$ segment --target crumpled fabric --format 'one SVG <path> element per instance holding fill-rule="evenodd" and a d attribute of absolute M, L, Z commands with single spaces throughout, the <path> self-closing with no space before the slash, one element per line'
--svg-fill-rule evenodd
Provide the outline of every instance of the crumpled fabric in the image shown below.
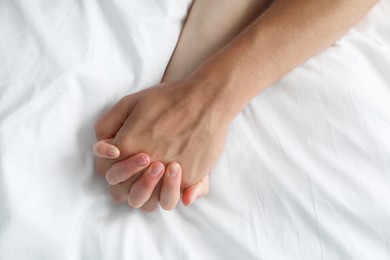
<path fill-rule="evenodd" d="M 287 75 L 254 99 L 232 123 L 224 152 L 211 174 L 210 194 L 189 207 L 179 206 L 173 211 L 158 210 L 148 214 L 111 201 L 107 182 L 95 173 L 91 148 L 95 140 L 93 126 L 98 117 L 125 95 L 151 86 L 159 82 L 175 46 L 190 5 L 190 0 L 108 1 L 41 0 L 37 1 L 1 0 L 0 8 L 0 259 L 37 259 L 41 260 L 64 259 L 265 259 L 307 260 L 320 259 L 390 259 L 390 1 L 380 1 L 368 15 L 336 43 Z"/>

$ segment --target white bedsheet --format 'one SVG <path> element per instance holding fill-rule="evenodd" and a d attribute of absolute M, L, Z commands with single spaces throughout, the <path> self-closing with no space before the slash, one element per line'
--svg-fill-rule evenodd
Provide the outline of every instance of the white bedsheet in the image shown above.
<path fill-rule="evenodd" d="M 41 260 L 64 259 L 265 259 L 355 259 L 390 260 L 390 1 L 383 0 L 351 31 L 331 47 L 292 72 L 252 101 L 233 123 L 224 152 L 211 176 L 211 190 L 209 195 L 187 208 L 181 205 L 171 213 L 161 210 L 148 214 L 114 203 L 109 196 L 109 186 L 94 171 L 91 147 L 95 140 L 93 126 L 96 119 L 122 96 L 158 83 L 174 48 L 189 5 L 190 0 L 95 1 L 83 0 L 0 0 L 0 260 L 34 259 Z"/>

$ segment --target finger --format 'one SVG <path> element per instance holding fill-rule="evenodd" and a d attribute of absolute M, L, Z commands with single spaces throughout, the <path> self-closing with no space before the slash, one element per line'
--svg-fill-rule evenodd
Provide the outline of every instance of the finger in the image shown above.
<path fill-rule="evenodd" d="M 101 176 L 105 176 L 106 173 L 111 166 L 111 165 L 108 160 L 97 157 L 96 160 L 95 164 L 96 170 Z"/>
<path fill-rule="evenodd" d="M 115 146 L 111 144 L 113 140 L 114 139 L 105 139 L 107 140 L 102 140 L 95 143 L 93 147 L 93 151 L 96 156 L 96 163 L 95 161 L 96 170 L 101 176 L 105 176 L 107 172 L 115 162 L 115 160 L 113 159 L 119 159 L 117 158 L 121 155 L 119 149 Z M 114 158 L 109 158 L 109 156 L 113 156 L 111 155 L 115 155 Z M 110 151 L 110 149 L 114 149 L 115 150 L 114 151 Z M 117 150 L 116 152 L 115 149 Z"/>
<path fill-rule="evenodd" d="M 159 202 L 160 192 L 162 184 L 162 180 L 161 178 L 159 182 L 157 185 L 148 201 L 143 205 L 142 205 L 140 209 L 144 211 L 149 213 L 155 210 L 158 206 Z"/>
<path fill-rule="evenodd" d="M 127 180 L 140 171 L 146 168 L 150 163 L 150 158 L 147 154 L 143 153 L 139 153 L 124 160 L 113 164 L 111 168 L 106 173 L 105 177 L 107 181 L 110 185 L 115 185 L 119 183 Z"/>
<path fill-rule="evenodd" d="M 160 162 L 153 162 L 146 171 L 133 185 L 129 193 L 128 199 L 128 203 L 131 207 L 135 208 L 139 208 L 150 198 L 152 193 L 162 176 L 165 169 L 164 165 Z"/>
<path fill-rule="evenodd" d="M 187 188 L 183 191 L 182 201 L 185 206 L 188 206 L 192 204 L 195 200 L 208 194 L 209 190 L 209 175 L 206 176 L 206 177 L 199 182 Z"/>
<path fill-rule="evenodd" d="M 126 181 L 113 186 L 111 186 L 111 196 L 114 201 L 118 202 L 122 202 L 127 201 L 129 190 L 130 192 L 131 187 L 136 180 L 142 175 L 142 172 L 138 173 Z"/>
<path fill-rule="evenodd" d="M 105 139 L 107 140 L 102 140 L 95 143 L 93 147 L 93 151 L 96 156 L 101 158 L 110 159 L 116 159 L 120 156 L 120 152 L 118 148 L 110 143 L 114 139 Z"/>
<path fill-rule="evenodd" d="M 136 99 L 131 95 L 129 95 L 121 99 L 118 103 L 117 103 L 104 115 L 96 122 L 95 127 L 95 133 L 98 140 L 108 139 L 113 138 L 122 126 L 133 109 L 136 103 Z"/>
<path fill-rule="evenodd" d="M 181 173 L 181 168 L 179 164 L 174 162 L 167 165 L 167 170 L 164 176 L 161 190 L 160 195 L 160 205 L 163 209 L 167 210 L 171 210 L 175 208 L 177 204 L 180 199 L 180 195 Z"/>

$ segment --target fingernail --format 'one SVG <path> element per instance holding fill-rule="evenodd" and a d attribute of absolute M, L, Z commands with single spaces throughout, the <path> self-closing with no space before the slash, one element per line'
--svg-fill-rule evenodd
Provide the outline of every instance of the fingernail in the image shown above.
<path fill-rule="evenodd" d="M 155 164 L 154 166 L 153 164 L 151 171 L 151 175 L 155 177 L 159 175 L 163 170 L 163 166 L 160 164 Z"/>
<path fill-rule="evenodd" d="M 180 168 L 179 164 L 175 163 L 174 163 L 172 164 L 171 164 L 168 172 L 169 176 L 173 177 L 177 176 L 177 175 L 179 172 Z"/>
<path fill-rule="evenodd" d="M 120 154 L 120 153 L 119 149 L 115 147 L 116 148 L 109 148 L 107 151 L 107 155 L 110 157 L 115 157 L 115 158 L 119 156 Z"/>
<path fill-rule="evenodd" d="M 136 164 L 139 166 L 144 166 L 148 164 L 149 162 L 148 157 L 144 155 L 142 155 L 138 157 L 135 160 Z"/>

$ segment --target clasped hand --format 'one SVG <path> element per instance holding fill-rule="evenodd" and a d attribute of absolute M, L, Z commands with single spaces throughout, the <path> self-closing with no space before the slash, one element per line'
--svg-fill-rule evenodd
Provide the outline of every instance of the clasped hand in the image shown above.
<path fill-rule="evenodd" d="M 111 193 L 114 200 L 119 201 L 127 201 L 130 206 L 148 211 L 154 210 L 157 206 L 159 201 L 162 208 L 169 210 L 175 208 L 182 195 L 183 204 L 190 205 L 196 198 L 207 194 L 209 186 L 208 175 L 222 152 L 229 124 L 223 119 L 223 114 L 202 88 L 207 88 L 207 84 L 198 80 L 187 80 L 172 83 L 159 85 L 124 97 L 96 123 L 95 130 L 98 141 L 93 148 L 98 157 L 96 163 L 97 171 L 104 176 L 111 186 Z"/>

